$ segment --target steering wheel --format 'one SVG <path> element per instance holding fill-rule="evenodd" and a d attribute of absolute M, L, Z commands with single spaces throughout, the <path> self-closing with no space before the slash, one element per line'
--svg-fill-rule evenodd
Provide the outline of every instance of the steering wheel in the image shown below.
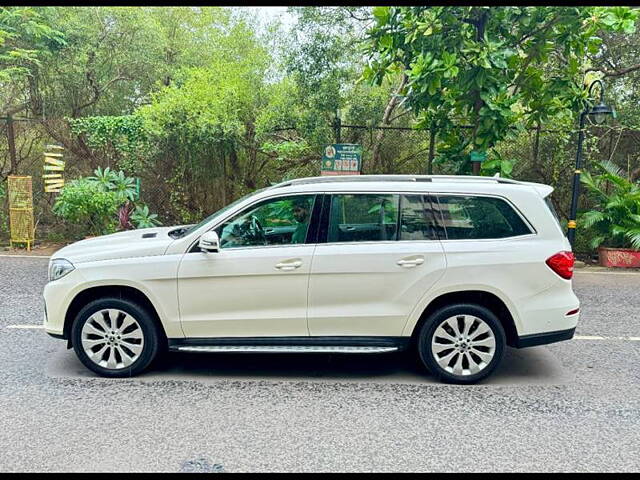
<path fill-rule="evenodd" d="M 265 235 L 264 230 L 258 219 L 254 214 L 250 218 L 250 227 L 249 227 L 251 234 L 256 242 L 265 245 L 267 244 L 266 236 Z"/>

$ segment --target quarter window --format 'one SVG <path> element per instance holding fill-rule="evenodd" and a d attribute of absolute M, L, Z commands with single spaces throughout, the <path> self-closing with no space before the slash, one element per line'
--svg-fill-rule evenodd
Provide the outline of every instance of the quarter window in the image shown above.
<path fill-rule="evenodd" d="M 495 239 L 530 234 L 531 230 L 509 204 L 502 199 L 491 197 L 459 196 L 439 195 L 439 208 L 448 239 Z"/>

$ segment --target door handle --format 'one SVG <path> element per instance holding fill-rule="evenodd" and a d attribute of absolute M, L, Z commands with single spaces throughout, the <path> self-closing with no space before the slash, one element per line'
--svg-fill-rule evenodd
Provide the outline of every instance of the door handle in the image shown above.
<path fill-rule="evenodd" d="M 396 261 L 397 265 L 405 267 L 414 267 L 420 265 L 424 263 L 424 258 L 414 258 L 416 259 L 408 260 L 403 259 Z"/>
<path fill-rule="evenodd" d="M 275 265 L 275 268 L 280 270 L 287 271 L 293 270 L 300 267 L 301 266 L 303 262 L 299 260 L 295 260 L 297 261 L 289 262 L 282 262 Z"/>

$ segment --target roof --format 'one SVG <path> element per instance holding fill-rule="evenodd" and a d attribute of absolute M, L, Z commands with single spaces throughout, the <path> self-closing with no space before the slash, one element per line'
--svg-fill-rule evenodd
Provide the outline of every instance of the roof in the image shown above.
<path fill-rule="evenodd" d="M 321 184 L 327 187 L 356 187 L 361 188 L 366 184 L 377 183 L 381 187 L 384 183 L 384 190 L 392 186 L 404 183 L 404 187 L 412 186 L 411 191 L 420 183 L 424 188 L 428 185 L 438 183 L 438 188 L 428 188 L 424 190 L 436 190 L 444 186 L 458 187 L 467 187 L 471 184 L 484 187 L 479 190 L 486 190 L 486 187 L 507 186 L 522 186 L 533 187 L 541 197 L 546 197 L 553 191 L 553 187 L 543 184 L 496 177 L 461 175 L 345 175 L 341 176 L 308 177 L 289 180 L 272 186 L 269 190 L 277 188 L 300 186 L 309 186 Z"/>

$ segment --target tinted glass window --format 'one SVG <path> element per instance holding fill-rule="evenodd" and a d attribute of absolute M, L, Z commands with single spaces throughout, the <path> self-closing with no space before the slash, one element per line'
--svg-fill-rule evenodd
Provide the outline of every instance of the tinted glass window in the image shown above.
<path fill-rule="evenodd" d="M 235 216 L 220 226 L 216 228 L 222 249 L 255 246 L 263 246 L 305 243 L 315 196 L 311 195 L 283 197 L 269 200 L 253 206 Z"/>
<path fill-rule="evenodd" d="M 400 204 L 400 229 L 399 240 L 434 240 L 438 239 L 437 230 L 429 197 L 425 195 L 401 195 Z"/>
<path fill-rule="evenodd" d="M 331 205 L 329 217 L 328 242 L 382 241 L 391 240 L 396 240 L 399 195 L 373 194 L 336 194 L 331 196 Z"/>
<path fill-rule="evenodd" d="M 533 233 L 520 217 L 508 203 L 498 198 L 488 197 L 456 196 L 440 195 L 439 200 L 439 208 L 448 239 L 481 239 L 502 238 Z"/>

